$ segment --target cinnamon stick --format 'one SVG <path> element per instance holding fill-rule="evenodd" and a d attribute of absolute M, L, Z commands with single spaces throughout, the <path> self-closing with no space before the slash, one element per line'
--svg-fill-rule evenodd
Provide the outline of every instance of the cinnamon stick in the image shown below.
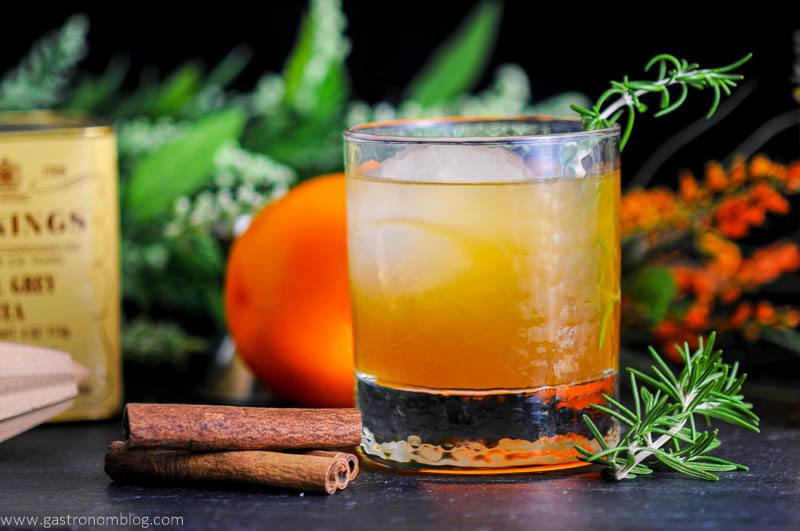
<path fill-rule="evenodd" d="M 359 472 L 359 468 L 358 459 L 356 455 L 350 453 L 331 450 L 313 450 L 304 453 L 307 455 L 312 455 L 342 459 L 347 463 L 349 471 L 349 481 L 353 481 Z"/>
<path fill-rule="evenodd" d="M 235 451 L 196 453 L 180 450 L 146 449 L 134 449 L 122 441 L 115 441 L 111 445 L 105 459 L 105 471 L 112 479 L 122 481 L 140 481 L 144 480 L 222 482 L 242 483 L 331 494 L 346 487 L 349 481 L 349 470 L 347 462 L 343 459 L 329 456 L 281 453 L 264 451 Z"/>
<path fill-rule="evenodd" d="M 123 421 L 123 427 L 129 448 L 168 448 L 198 451 L 235 450 L 297 450 L 353 447 L 361 442 L 361 417 L 357 409 L 293 409 L 171 404 L 139 404 L 133 403 L 126 406 Z"/>

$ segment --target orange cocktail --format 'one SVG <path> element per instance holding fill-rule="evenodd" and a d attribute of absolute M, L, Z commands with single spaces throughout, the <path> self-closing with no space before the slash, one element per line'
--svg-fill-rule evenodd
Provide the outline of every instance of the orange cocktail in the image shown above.
<path fill-rule="evenodd" d="M 351 287 L 354 309 L 358 402 L 364 418 L 364 452 L 388 463 L 430 469 L 498 469 L 560 465 L 575 462 L 574 444 L 595 445 L 580 418 L 585 412 L 597 420 L 610 438 L 614 436 L 614 424 L 587 406 L 614 391 L 618 357 L 620 250 L 619 233 L 619 171 L 616 130 L 580 134 L 574 121 L 476 119 L 463 121 L 364 126 L 348 132 L 348 223 Z"/>

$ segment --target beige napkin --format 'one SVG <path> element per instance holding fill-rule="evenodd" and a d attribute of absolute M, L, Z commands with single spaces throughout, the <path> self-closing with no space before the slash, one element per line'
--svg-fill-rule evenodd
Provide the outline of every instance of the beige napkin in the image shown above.
<path fill-rule="evenodd" d="M 68 402 L 78 394 L 79 379 L 85 378 L 85 370 L 76 365 L 68 354 L 57 350 L 5 342 L 0 342 L 0 442 L 50 418 L 69 407 Z"/>

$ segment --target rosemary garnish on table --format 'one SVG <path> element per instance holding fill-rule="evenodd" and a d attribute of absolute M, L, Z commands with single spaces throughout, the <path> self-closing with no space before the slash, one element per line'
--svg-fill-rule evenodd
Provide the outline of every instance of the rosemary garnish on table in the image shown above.
<path fill-rule="evenodd" d="M 585 130 L 609 128 L 619 121 L 622 116 L 626 114 L 626 121 L 620 143 L 620 150 L 624 149 L 632 130 L 636 113 L 646 113 L 647 107 L 640 99 L 648 94 L 661 94 L 659 109 L 655 114 L 656 117 L 664 116 L 681 106 L 686 99 L 690 88 L 701 89 L 710 88 L 713 92 L 713 102 L 706 116 L 710 118 L 718 108 L 722 94 L 730 95 L 732 89 L 743 76 L 732 72 L 751 58 L 753 54 L 748 54 L 739 60 L 726 66 L 715 68 L 700 68 L 698 64 L 686 61 L 669 54 L 658 54 L 645 65 L 645 72 L 658 65 L 658 77 L 654 80 L 630 80 L 627 75 L 620 81 L 611 81 L 611 87 L 605 91 L 590 109 L 575 104 L 570 107 L 580 115 Z M 678 96 L 674 100 L 670 89 L 678 88 Z"/>
<path fill-rule="evenodd" d="M 752 410 L 752 405 L 745 402 L 740 390 L 747 375 L 738 373 L 738 363 L 728 364 L 722 360 L 722 351 L 714 348 L 715 336 L 713 332 L 706 342 L 700 337 L 699 347 L 692 353 L 687 344 L 678 348 L 685 366 L 677 377 L 652 347 L 649 351 L 655 363 L 651 368 L 649 374 L 633 368 L 628 368 L 633 396 L 633 409 L 628 408 L 610 396 L 603 395 L 610 407 L 594 404 L 590 406 L 610 415 L 627 427 L 618 444 L 611 447 L 605 442 L 598 428 L 586 414 L 582 417 L 602 449 L 594 454 L 579 445 L 575 447 L 584 461 L 605 465 L 603 476 L 608 479 L 617 480 L 649 474 L 657 467 L 666 467 L 692 477 L 715 481 L 719 478 L 713 473 L 748 469 L 747 467 L 708 454 L 720 446 L 717 429 L 711 429 L 711 419 L 720 420 L 758 433 L 759 418 Z M 702 419 L 708 429 L 704 431 L 697 426 Z"/>

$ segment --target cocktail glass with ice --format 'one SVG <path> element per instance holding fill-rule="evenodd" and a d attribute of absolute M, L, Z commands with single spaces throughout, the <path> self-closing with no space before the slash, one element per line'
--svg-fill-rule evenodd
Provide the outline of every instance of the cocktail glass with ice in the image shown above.
<path fill-rule="evenodd" d="M 598 448 L 581 415 L 590 415 L 608 440 L 617 436 L 614 421 L 588 405 L 602 402 L 602 393 L 614 393 L 618 362 L 620 285 L 619 174 L 619 129 L 583 131 L 578 121 L 530 117 L 508 119 L 491 117 L 389 122 L 361 125 L 346 131 L 349 268 L 353 304 L 357 394 L 364 425 L 363 451 L 372 458 L 394 466 L 444 471 L 539 469 L 560 468 L 577 464 L 575 444 Z"/>

